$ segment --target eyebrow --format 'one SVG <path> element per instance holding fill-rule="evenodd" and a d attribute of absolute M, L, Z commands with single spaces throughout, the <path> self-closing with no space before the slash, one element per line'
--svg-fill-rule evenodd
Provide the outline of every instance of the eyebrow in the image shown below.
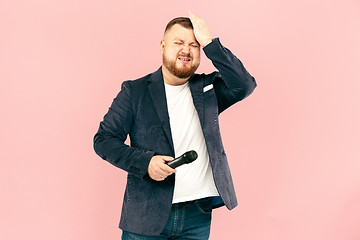
<path fill-rule="evenodd" d="M 174 39 L 174 41 L 179 41 L 183 43 L 185 41 L 181 39 L 177 37 L 177 38 Z M 194 41 L 189 43 L 190 44 L 194 44 L 201 45 L 197 42 L 199 41 Z"/>

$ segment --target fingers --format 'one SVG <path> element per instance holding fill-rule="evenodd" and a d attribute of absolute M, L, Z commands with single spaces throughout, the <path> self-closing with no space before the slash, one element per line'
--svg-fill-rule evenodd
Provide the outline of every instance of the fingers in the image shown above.
<path fill-rule="evenodd" d="M 150 161 L 148 169 L 148 173 L 151 178 L 157 181 L 161 181 L 163 180 L 170 175 L 176 172 L 176 170 L 168 166 L 165 162 L 173 160 L 173 158 L 168 156 L 160 156 L 156 155 L 155 157 L 154 155 Z"/>
<path fill-rule="evenodd" d="M 192 23 L 196 25 L 204 25 L 205 23 L 203 19 L 202 19 L 198 16 L 190 11 L 188 12 L 189 16 L 189 17 Z"/>
<path fill-rule="evenodd" d="M 169 156 L 161 156 L 163 160 L 167 161 L 171 161 L 175 159 L 174 158 Z"/>
<path fill-rule="evenodd" d="M 194 12 L 188 11 L 189 17 L 192 21 L 192 19 L 196 20 L 194 19 L 200 19 L 200 17 L 193 13 Z"/>
<path fill-rule="evenodd" d="M 188 11 L 189 17 L 192 22 L 193 22 L 193 19 L 195 22 L 195 18 L 198 17 L 193 13 L 190 11 Z"/>
<path fill-rule="evenodd" d="M 204 20 L 190 11 L 189 12 L 189 17 L 192 23 L 193 24 L 195 37 L 202 47 L 204 47 L 212 41 L 212 38 L 209 30 Z"/>
<path fill-rule="evenodd" d="M 189 17 L 193 25 L 194 29 L 194 31 L 197 30 L 205 25 L 206 26 L 204 21 L 201 18 L 190 11 L 189 12 Z"/>
<path fill-rule="evenodd" d="M 167 156 L 163 156 L 162 158 L 163 162 L 161 163 L 164 163 L 159 165 L 160 173 L 162 173 L 166 175 L 166 177 L 176 172 L 176 170 L 170 167 L 165 163 L 171 161 L 175 158 Z"/>
<path fill-rule="evenodd" d="M 159 169 L 160 173 L 163 173 L 168 176 L 171 175 L 171 174 L 176 172 L 176 170 L 170 167 L 166 164 L 162 164 L 164 165 L 160 165 Z"/>

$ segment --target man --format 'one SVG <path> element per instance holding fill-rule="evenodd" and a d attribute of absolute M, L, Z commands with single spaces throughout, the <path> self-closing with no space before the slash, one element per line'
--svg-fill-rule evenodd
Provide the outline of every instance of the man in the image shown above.
<path fill-rule="evenodd" d="M 100 127 L 94 138 L 94 148 L 98 155 L 112 164 L 128 172 L 127 183 L 119 227 L 124 231 L 121 239 L 209 239 L 212 209 L 225 205 L 229 209 L 236 207 L 237 202 L 228 164 L 221 140 L 218 121 L 218 115 L 227 108 L 251 94 L 256 86 L 255 80 L 246 70 L 240 61 L 229 50 L 222 46 L 218 38 L 213 39 L 204 21 L 189 11 L 189 18 L 176 18 L 168 23 L 160 47 L 163 60 L 162 66 L 155 72 L 134 81 L 125 81 L 120 92 L 114 100 Z M 199 156 L 194 162 L 172 169 L 166 163 L 190 150 L 195 150 Z M 218 70 L 210 74 L 194 74 L 200 63 L 200 48 L 202 48 L 207 56 Z M 131 146 L 124 144 L 128 134 L 130 136 Z"/>

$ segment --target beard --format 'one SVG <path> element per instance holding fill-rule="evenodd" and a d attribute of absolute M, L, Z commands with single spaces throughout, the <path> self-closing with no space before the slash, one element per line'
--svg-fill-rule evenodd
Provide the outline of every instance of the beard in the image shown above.
<path fill-rule="evenodd" d="M 171 60 L 170 57 L 169 59 L 165 53 L 163 55 L 163 65 L 175 76 L 182 79 L 187 78 L 188 78 L 195 72 L 198 67 L 200 63 L 194 65 L 188 66 L 184 66 L 180 68 L 179 69 L 176 65 L 176 60 L 182 56 L 177 56 L 175 60 Z M 189 55 L 187 56 L 183 56 L 186 57 L 190 57 Z"/>

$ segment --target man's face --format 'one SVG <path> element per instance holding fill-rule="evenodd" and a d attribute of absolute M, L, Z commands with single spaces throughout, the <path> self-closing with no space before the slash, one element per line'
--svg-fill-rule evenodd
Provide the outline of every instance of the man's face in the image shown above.
<path fill-rule="evenodd" d="M 195 72 L 198 67 L 200 63 L 200 46 L 195 37 L 192 29 L 185 28 L 178 24 L 175 24 L 165 33 L 164 38 L 161 42 L 161 52 L 163 56 L 163 66 L 167 68 L 172 74 L 179 78 L 188 78 Z"/>

